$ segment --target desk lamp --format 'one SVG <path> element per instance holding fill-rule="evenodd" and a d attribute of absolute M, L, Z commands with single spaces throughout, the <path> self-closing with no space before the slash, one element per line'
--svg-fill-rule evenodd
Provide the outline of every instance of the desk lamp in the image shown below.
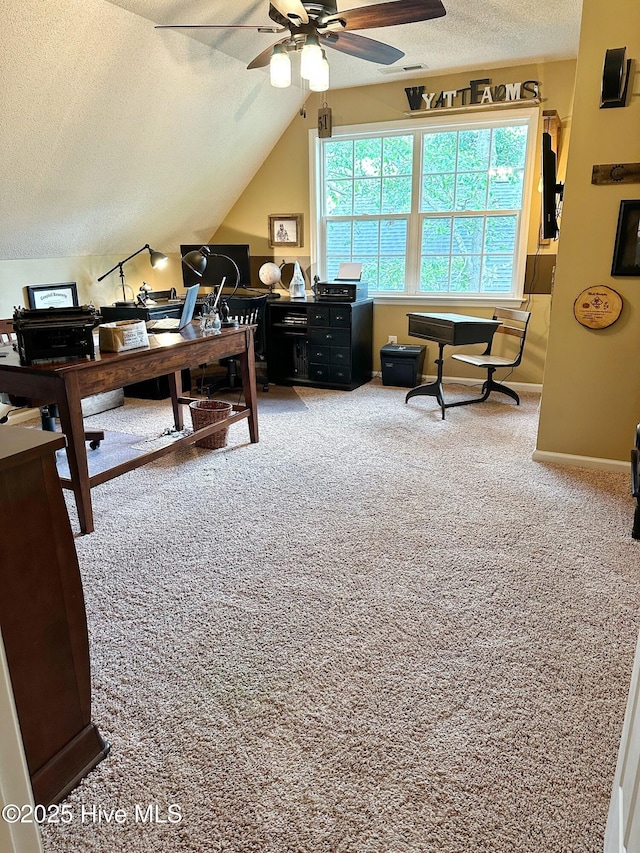
<path fill-rule="evenodd" d="M 117 269 L 119 269 L 123 297 L 122 301 L 117 301 L 115 306 L 131 306 L 135 304 L 133 300 L 127 300 L 125 276 L 123 268 L 124 264 L 145 250 L 149 250 L 151 266 L 155 269 L 164 267 L 168 261 L 168 257 L 160 252 L 151 249 L 150 244 L 146 244 L 131 255 L 119 262 L 107 272 L 96 280 L 100 282 Z"/>
<path fill-rule="evenodd" d="M 186 254 L 182 259 L 185 266 L 194 272 L 198 277 L 202 277 L 207 265 L 209 258 L 217 257 L 223 258 L 231 263 L 235 271 L 236 279 L 231 296 L 235 293 L 239 286 L 241 277 L 239 268 L 235 261 L 230 257 L 226 255 L 218 253 L 213 253 L 205 244 L 198 250 L 194 250 Z M 225 300 L 222 300 L 221 304 L 220 313 L 222 317 L 222 325 L 236 325 L 228 320 L 229 310 Z M 226 278 L 223 277 L 214 300 L 212 311 L 216 310 L 225 282 Z"/>

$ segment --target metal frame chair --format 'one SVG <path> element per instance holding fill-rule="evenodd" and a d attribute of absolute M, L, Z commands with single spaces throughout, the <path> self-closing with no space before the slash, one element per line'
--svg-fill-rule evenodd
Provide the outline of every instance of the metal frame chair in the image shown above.
<path fill-rule="evenodd" d="M 514 399 L 519 406 L 520 400 L 519 395 L 511 388 L 493 379 L 494 372 L 501 368 L 515 368 L 521 363 L 528 325 L 532 312 L 503 308 L 495 308 L 492 319 L 501 320 L 501 325 L 497 327 L 492 341 L 488 346 L 484 353 L 478 355 L 466 354 L 453 354 L 452 359 L 463 362 L 478 368 L 487 370 L 487 377 L 483 385 L 482 396 L 467 402 L 484 402 L 493 391 L 502 393 Z M 507 356 L 495 355 L 493 351 L 498 335 L 504 335 L 519 339 L 518 348 L 515 355 Z"/>

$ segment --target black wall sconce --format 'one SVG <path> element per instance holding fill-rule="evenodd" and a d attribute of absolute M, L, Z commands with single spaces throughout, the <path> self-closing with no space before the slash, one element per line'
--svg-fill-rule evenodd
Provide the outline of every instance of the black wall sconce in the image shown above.
<path fill-rule="evenodd" d="M 627 93 L 631 67 L 631 59 L 626 60 L 626 47 L 607 49 L 605 56 L 602 78 L 600 108 L 613 108 L 626 106 Z"/>

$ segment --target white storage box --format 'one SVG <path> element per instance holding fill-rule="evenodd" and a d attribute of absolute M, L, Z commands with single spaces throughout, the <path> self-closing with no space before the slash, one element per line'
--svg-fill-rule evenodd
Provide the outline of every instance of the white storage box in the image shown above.
<path fill-rule="evenodd" d="M 120 352 L 150 346 L 145 322 L 141 320 L 122 320 L 99 325 L 99 348 L 101 352 Z"/>

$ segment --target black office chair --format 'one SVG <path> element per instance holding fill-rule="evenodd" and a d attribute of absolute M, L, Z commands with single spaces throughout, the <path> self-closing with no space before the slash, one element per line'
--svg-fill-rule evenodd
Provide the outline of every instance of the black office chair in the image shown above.
<path fill-rule="evenodd" d="M 11 407 L 0 419 L 0 424 L 7 423 L 9 415 L 13 411 L 17 411 L 24 408 L 39 408 L 42 430 L 56 432 L 55 420 L 58 416 L 57 405 L 50 404 L 35 403 L 28 398 L 0 393 L 0 403 Z M 0 354 L 3 348 L 13 348 L 17 339 L 12 320 L 6 319 L 0 319 Z M 85 440 L 89 442 L 91 449 L 96 449 L 104 438 L 104 432 L 100 430 L 85 431 Z"/>
<path fill-rule="evenodd" d="M 470 402 L 483 402 L 488 398 L 492 391 L 500 392 L 514 399 L 519 406 L 520 400 L 519 395 L 512 389 L 502 383 L 494 381 L 493 375 L 496 370 L 502 368 L 516 368 L 521 362 L 530 315 L 528 311 L 500 308 L 496 308 L 493 315 L 493 319 L 501 321 L 501 325 L 497 327 L 493 340 L 482 354 L 477 355 L 463 354 L 453 354 L 451 358 L 487 371 L 487 378 L 483 384 L 482 395 Z M 499 355 L 494 354 L 497 341 L 502 340 L 504 344 L 509 338 L 516 339 L 516 344 L 509 354 Z M 504 340 L 498 337 L 505 334 Z"/>
<path fill-rule="evenodd" d="M 236 320 L 241 325 L 257 325 L 254 337 L 254 348 L 256 364 L 256 381 L 262 384 L 263 391 L 267 392 L 269 388 L 268 379 L 266 371 L 266 312 L 268 293 L 255 297 L 230 297 L 222 299 L 221 312 L 223 319 L 228 316 L 229 320 Z M 233 389 L 241 385 L 241 379 L 238 359 L 232 357 L 221 360 L 220 364 L 227 368 L 224 377 L 209 383 L 205 376 L 198 381 L 198 390 L 210 397 L 212 392 L 229 388 Z"/>

